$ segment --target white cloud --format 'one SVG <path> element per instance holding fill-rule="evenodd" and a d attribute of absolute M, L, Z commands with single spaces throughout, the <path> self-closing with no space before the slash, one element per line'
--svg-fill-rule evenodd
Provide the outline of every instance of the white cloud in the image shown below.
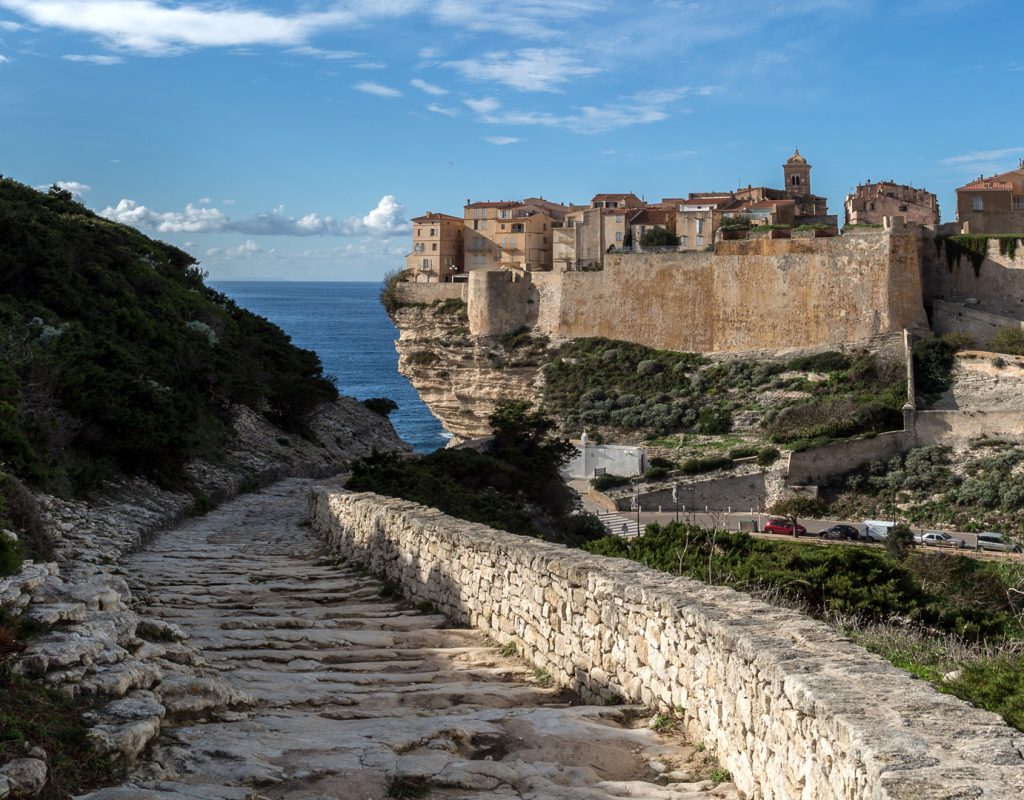
<path fill-rule="evenodd" d="M 18 23 L 12 21 L 2 20 L 0 23 L 0 31 L 5 31 L 12 32 L 20 30 L 24 27 Z"/>
<path fill-rule="evenodd" d="M 439 48 L 429 47 L 421 48 L 418 54 L 420 59 L 428 60 L 437 58 L 441 55 L 441 51 Z"/>
<path fill-rule="evenodd" d="M 559 48 L 547 49 L 529 48 L 512 52 L 502 51 L 487 53 L 480 57 L 448 62 L 444 65 L 456 69 L 465 79 L 501 83 L 520 91 L 561 92 L 561 86 L 575 78 L 588 77 L 601 72 L 601 68 L 583 64 L 570 50 Z"/>
<path fill-rule="evenodd" d="M 106 66 L 123 63 L 124 59 L 118 56 L 110 55 L 102 55 L 92 54 L 88 55 L 72 54 L 62 55 L 62 59 L 72 62 L 85 63 Z"/>
<path fill-rule="evenodd" d="M 1003 172 L 1016 167 L 1016 161 L 1018 157 L 1024 156 L 1024 146 L 998 149 L 975 151 L 942 159 L 941 163 L 946 166 L 955 167 L 967 172 L 992 173 Z"/>
<path fill-rule="evenodd" d="M 401 97 L 403 93 L 399 90 L 380 84 L 373 82 L 360 82 L 352 87 L 358 91 L 376 96 L 388 98 L 394 98 Z"/>
<path fill-rule="evenodd" d="M 354 65 L 354 68 L 366 70 L 379 70 L 387 68 L 387 64 L 383 62 L 361 62 Z"/>
<path fill-rule="evenodd" d="M 649 124 L 667 119 L 669 115 L 664 110 L 649 108 L 636 108 L 631 105 L 617 104 L 601 106 L 582 106 L 567 114 L 554 114 L 549 112 L 502 110 L 499 102 L 490 97 L 479 100 L 469 100 L 463 101 L 477 113 L 477 120 L 484 123 L 511 126 L 535 126 L 561 128 L 579 133 L 590 134 L 600 133 L 641 124 Z"/>
<path fill-rule="evenodd" d="M 343 50 L 323 49 L 304 45 L 291 48 L 287 52 L 328 60 L 347 60 L 361 57 L 365 54 L 357 51 Z"/>
<path fill-rule="evenodd" d="M 257 254 L 264 253 L 263 248 L 251 240 L 246 240 L 245 242 L 233 248 L 212 248 L 205 251 L 205 255 L 208 257 L 228 259 L 247 258 Z"/>
<path fill-rule="evenodd" d="M 442 106 L 436 103 L 432 103 L 427 106 L 428 111 L 450 117 L 455 117 L 459 115 L 458 109 Z"/>
<path fill-rule="evenodd" d="M 1 54 L 0 55 L 0 64 L 7 63 L 11 60 Z"/>
<path fill-rule="evenodd" d="M 237 47 L 251 45 L 300 46 L 313 34 L 327 29 L 350 28 L 365 22 L 408 14 L 417 9 L 419 3 L 408 0 L 375 0 L 369 3 L 339 3 L 321 11 L 307 10 L 294 14 L 277 14 L 225 4 L 217 5 L 180 3 L 172 6 L 152 0 L 0 0 L 0 6 L 20 14 L 36 25 L 70 30 L 97 36 L 109 45 L 154 55 L 167 54 L 198 47 Z"/>
<path fill-rule="evenodd" d="M 494 98 L 487 97 L 478 99 L 467 99 L 463 101 L 468 107 L 479 114 L 488 114 L 498 110 L 501 104 Z"/>
<path fill-rule="evenodd" d="M 55 181 L 53 185 L 70 192 L 77 198 L 81 198 L 86 192 L 90 191 L 91 187 L 83 183 L 76 181 Z M 41 185 L 36 187 L 39 191 L 46 191 L 50 189 L 50 185 Z"/>
<path fill-rule="evenodd" d="M 484 141 L 501 146 L 515 144 L 523 141 L 521 138 L 504 136 L 492 136 L 488 137 L 484 137 Z"/>
<path fill-rule="evenodd" d="M 607 9 L 607 4 L 601 0 L 520 0 L 512 7 L 502 0 L 436 0 L 431 6 L 431 12 L 437 21 L 473 32 L 499 32 L 504 36 L 517 36 L 539 39 L 549 39 L 564 32 L 566 24 L 583 19 Z"/>
<path fill-rule="evenodd" d="M 420 79 L 414 79 L 410 81 L 410 85 L 430 95 L 439 96 L 447 95 L 449 92 L 445 89 Z"/>
<path fill-rule="evenodd" d="M 639 105 L 666 105 L 691 96 L 709 96 L 715 92 L 718 87 L 711 86 L 697 87 L 682 86 L 668 89 L 655 89 L 636 92 L 630 97 L 631 101 Z"/>
<path fill-rule="evenodd" d="M 311 213 L 296 218 L 285 214 L 282 206 L 244 220 L 233 220 L 220 209 L 188 204 L 184 211 L 157 212 L 131 199 L 122 199 L 116 206 L 104 208 L 99 214 L 110 220 L 163 233 L 213 233 L 234 232 L 252 235 L 313 236 L 347 236 L 366 235 L 374 237 L 387 237 L 407 234 L 411 228 L 405 218 L 405 207 L 399 203 L 393 195 L 385 195 L 376 207 L 363 216 L 339 220 L 332 217 Z"/>

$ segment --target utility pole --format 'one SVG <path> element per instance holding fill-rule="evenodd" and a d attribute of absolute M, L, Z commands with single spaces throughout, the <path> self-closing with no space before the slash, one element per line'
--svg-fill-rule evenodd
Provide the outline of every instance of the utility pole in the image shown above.
<path fill-rule="evenodd" d="M 678 482 L 673 482 L 672 489 L 672 496 L 675 506 L 675 520 L 678 525 L 679 519 L 679 512 L 678 489 Z"/>

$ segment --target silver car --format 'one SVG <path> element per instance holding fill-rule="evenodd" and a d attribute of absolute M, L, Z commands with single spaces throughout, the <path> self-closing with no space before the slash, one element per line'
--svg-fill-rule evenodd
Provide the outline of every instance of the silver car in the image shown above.
<path fill-rule="evenodd" d="M 1005 552 L 1012 552 L 1017 553 L 1022 552 L 1021 546 L 1011 541 L 1004 540 L 1001 533 L 995 532 L 982 532 L 977 535 L 977 545 L 978 549 Z"/>

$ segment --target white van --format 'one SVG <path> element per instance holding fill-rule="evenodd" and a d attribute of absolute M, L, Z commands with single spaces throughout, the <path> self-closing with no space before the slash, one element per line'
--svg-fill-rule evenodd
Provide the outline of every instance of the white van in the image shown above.
<path fill-rule="evenodd" d="M 889 530 L 897 524 L 891 521 L 871 520 L 864 520 L 861 525 L 863 538 L 868 541 L 877 542 L 884 542 L 887 537 Z"/>

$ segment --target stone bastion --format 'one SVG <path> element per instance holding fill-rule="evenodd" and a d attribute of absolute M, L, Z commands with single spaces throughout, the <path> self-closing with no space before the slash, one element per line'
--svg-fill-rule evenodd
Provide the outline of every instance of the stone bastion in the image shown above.
<path fill-rule="evenodd" d="M 411 502 L 364 493 L 318 490 L 310 498 L 310 522 L 336 552 L 395 582 L 409 600 L 429 602 L 456 622 L 471 625 L 503 644 L 514 643 L 522 657 L 589 701 L 641 703 L 677 712 L 691 738 L 707 743 L 731 773 L 739 789 L 755 800 L 951 800 L 955 798 L 1024 798 L 1024 734 L 1004 724 L 999 717 L 942 694 L 854 644 L 829 627 L 792 611 L 776 608 L 738 592 L 660 573 L 629 561 L 601 557 L 465 522 Z"/>

